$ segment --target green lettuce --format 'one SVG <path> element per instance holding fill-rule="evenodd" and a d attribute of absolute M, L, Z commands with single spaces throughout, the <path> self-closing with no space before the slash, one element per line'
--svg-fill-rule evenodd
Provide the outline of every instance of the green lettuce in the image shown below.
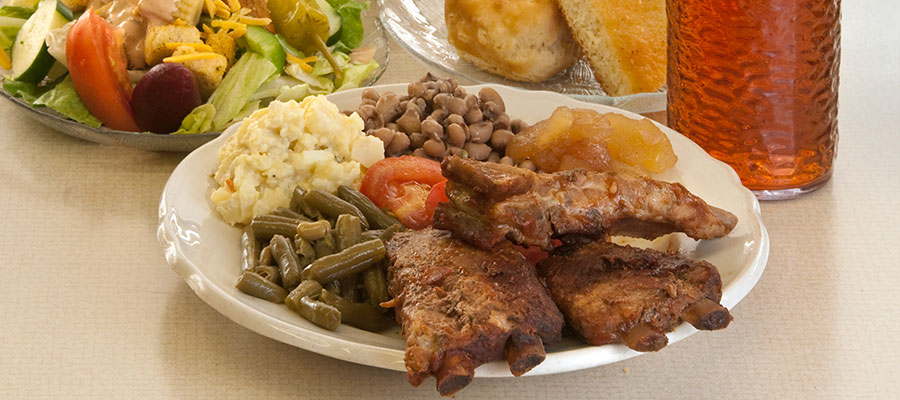
<path fill-rule="evenodd" d="M 362 41 L 364 33 L 362 19 L 362 11 L 368 9 L 370 3 L 354 0 L 326 0 L 341 17 L 341 27 L 339 32 L 335 34 L 339 38 L 335 47 L 335 51 L 347 53 L 352 49 L 359 47 Z"/>
<path fill-rule="evenodd" d="M 215 106 L 206 102 L 192 110 L 183 120 L 179 130 L 171 134 L 194 134 L 206 132 L 211 130 L 216 112 Z"/>
<path fill-rule="evenodd" d="M 274 64 L 262 56 L 252 52 L 246 52 L 241 57 L 227 73 L 222 81 L 209 98 L 208 103 L 215 105 L 216 114 L 213 118 L 213 130 L 220 130 L 229 124 L 249 102 L 251 97 L 261 86 L 278 72 Z"/>
<path fill-rule="evenodd" d="M 51 89 L 33 101 L 33 106 L 46 106 L 75 121 L 97 128 L 101 126 L 101 122 L 91 114 L 77 93 L 70 77 L 67 74 L 65 78 Z"/>
<path fill-rule="evenodd" d="M 49 87 L 38 87 L 37 85 L 8 78 L 3 81 L 3 89 L 13 96 L 20 98 L 31 104 L 39 97 L 49 89 Z"/>
<path fill-rule="evenodd" d="M 365 64 L 350 64 L 346 67 L 342 67 L 344 72 L 344 77 L 335 91 L 340 91 L 359 87 L 365 79 L 375 71 L 379 66 L 376 61 L 373 60 Z"/>

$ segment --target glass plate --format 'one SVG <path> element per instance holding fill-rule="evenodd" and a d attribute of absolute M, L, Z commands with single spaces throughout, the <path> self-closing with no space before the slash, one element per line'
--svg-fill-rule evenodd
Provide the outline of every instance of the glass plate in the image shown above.
<path fill-rule="evenodd" d="M 104 127 L 95 128 L 71 120 L 49 108 L 43 107 L 33 107 L 22 99 L 16 98 L 1 88 L 0 95 L 26 110 L 26 113 L 40 123 L 52 129 L 81 139 L 104 144 L 119 145 L 146 150 L 159 151 L 188 152 L 197 148 L 219 136 L 220 132 L 211 132 L 189 135 L 166 135 L 112 130 Z M 370 86 L 379 79 L 384 72 L 389 62 L 389 45 L 384 27 L 379 20 L 375 17 L 378 13 L 377 6 L 367 11 L 363 19 L 365 33 L 362 46 L 374 46 L 378 49 L 374 58 L 380 65 L 362 85 Z"/>
<path fill-rule="evenodd" d="M 332 332 L 315 326 L 281 304 L 275 304 L 240 293 L 234 286 L 239 273 L 239 246 L 241 229 L 227 224 L 214 209 L 210 196 L 216 185 L 211 177 L 218 165 L 217 152 L 239 126 L 233 125 L 222 136 L 191 153 L 175 168 L 164 189 L 158 209 L 159 223 L 157 237 L 163 247 L 167 261 L 201 299 L 228 318 L 249 329 L 273 339 L 334 358 L 404 372 L 404 340 L 397 327 L 382 333 L 374 333 L 343 325 Z M 668 137 L 679 159 L 674 167 L 654 177 L 663 181 L 678 182 L 710 204 L 736 214 L 739 222 L 729 235 L 713 240 L 702 241 L 684 255 L 710 262 L 718 267 L 723 283 L 722 305 L 731 309 L 750 292 L 763 273 L 769 252 L 769 238 L 761 217 L 758 200 L 741 183 L 733 169 L 710 156 L 691 140 L 660 124 L 655 123 Z M 623 344 L 590 346 L 573 337 L 567 337 L 562 342 L 548 346 L 545 360 L 525 376 L 532 376 L 578 370 L 611 363 L 643 354 L 629 349 Z M 476 93 L 483 87 L 492 87 L 503 97 L 508 113 L 531 124 L 548 117 L 557 106 L 589 108 L 602 112 L 613 112 L 637 119 L 638 115 L 610 107 L 578 101 L 556 93 L 524 91 L 499 85 L 466 86 L 467 93 Z M 354 89 L 327 96 L 342 110 L 354 110 L 359 106 L 362 89 Z M 506 361 L 495 361 L 478 367 L 476 377 L 511 377 Z M 669 345 L 697 332 L 689 323 L 683 323 L 667 335 Z M 403 93 L 409 84 L 375 86 L 380 93 L 388 91 Z"/>
<path fill-rule="evenodd" d="M 664 89 L 653 93 L 641 93 L 627 96 L 613 97 L 606 94 L 597 82 L 586 59 L 581 59 L 568 69 L 541 83 L 516 82 L 482 70 L 471 63 L 460 58 L 453 46 L 449 44 L 444 19 L 444 0 L 378 0 L 381 10 L 380 19 L 392 37 L 408 51 L 418 57 L 429 65 L 440 69 L 447 73 L 478 83 L 493 83 L 533 90 L 544 90 L 556 92 L 585 101 L 613 106 L 637 113 L 646 113 L 666 110 L 666 94 Z"/>

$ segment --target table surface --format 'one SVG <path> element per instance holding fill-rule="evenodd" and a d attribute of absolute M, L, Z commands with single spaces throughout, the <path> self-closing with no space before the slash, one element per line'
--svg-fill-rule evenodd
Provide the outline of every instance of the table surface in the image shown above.
<path fill-rule="evenodd" d="M 7 101 L 0 104 L 0 182 L 0 218 L 8 229 L 0 230 L 0 254 L 7 258 L 0 268 L 0 398 L 252 398 L 437 398 L 432 380 L 415 389 L 401 373 L 338 361 L 271 340 L 233 323 L 202 302 L 167 265 L 155 236 L 159 196 L 167 178 L 185 154 L 155 153 L 79 141 L 35 123 Z M 900 99 L 900 7 L 894 2 L 848 2 L 844 4 L 839 129 L 841 136 L 834 176 L 825 187 L 801 199 L 761 204 L 772 243 L 768 267 L 755 289 L 733 309 L 734 321 L 726 331 L 696 334 L 661 351 L 610 365 L 558 375 L 496 379 L 476 379 L 458 398 L 645 398 L 662 396 L 677 398 L 758 398 L 776 394 L 786 398 L 898 398 L 900 389 L 897 361 L 900 357 L 900 294 L 900 212 L 897 205 L 900 194 Z M 390 67 L 379 83 L 407 82 L 420 77 L 427 69 L 393 42 Z"/>

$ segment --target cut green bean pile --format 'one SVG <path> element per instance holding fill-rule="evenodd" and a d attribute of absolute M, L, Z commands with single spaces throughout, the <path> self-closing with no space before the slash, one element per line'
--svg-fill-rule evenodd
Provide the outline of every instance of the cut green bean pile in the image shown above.
<path fill-rule="evenodd" d="M 244 228 L 241 235 L 240 267 L 242 273 L 235 287 L 249 295 L 275 303 L 283 303 L 291 310 L 316 325 L 334 331 L 342 322 L 361 329 L 378 332 L 388 328 L 393 324 L 380 304 L 389 300 L 385 270 L 385 244 L 394 233 L 405 229 L 394 216 L 378 208 L 361 193 L 347 186 L 341 186 L 337 195 L 317 190 L 308 191 L 299 187 L 294 190 L 290 206 L 278 208 L 271 214 L 254 217 L 249 225 Z"/>

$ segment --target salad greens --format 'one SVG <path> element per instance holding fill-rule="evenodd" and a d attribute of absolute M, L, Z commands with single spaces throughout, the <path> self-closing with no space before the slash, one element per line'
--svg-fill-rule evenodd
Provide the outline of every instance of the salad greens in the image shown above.
<path fill-rule="evenodd" d="M 361 45 L 364 35 L 361 13 L 369 7 L 368 1 L 350 0 L 305 0 L 311 14 L 319 12 L 327 17 L 328 31 L 322 46 L 303 45 L 306 52 L 299 51 L 285 36 L 301 37 L 297 32 L 279 31 L 273 34 L 262 27 L 248 22 L 244 30 L 237 34 L 226 29 L 224 34 L 236 37 L 231 53 L 239 56 L 223 75 L 219 72 L 220 82 L 205 101 L 182 119 L 180 129 L 172 134 L 191 134 L 220 130 L 273 101 L 301 100 L 305 97 L 358 87 L 379 67 L 374 60 L 351 60 L 350 53 Z M 44 40 L 43 47 L 57 60 L 50 59 L 54 73 L 44 73 L 37 83 L 15 80 L 6 73 L 2 79 L 3 89 L 33 106 L 50 108 L 73 120 L 97 128 L 102 124 L 88 109 L 78 92 L 66 68 L 66 36 L 74 21 L 60 28 L 43 24 L 40 29 L 50 32 Z M 16 64 L 16 55 L 11 52 L 23 27 L 32 25 L 38 0 L 18 0 L 0 8 L 0 49 Z M 205 8 L 204 14 L 196 28 L 208 36 L 216 33 L 206 25 L 215 26 L 218 16 L 209 17 Z M 65 20 L 80 16 L 80 12 L 73 15 L 66 7 L 60 7 Z M 229 23 L 234 24 L 245 14 L 235 12 Z M 133 76 L 143 76 L 137 71 L 131 71 Z M 280 0 L 285 4 L 294 0 Z M 168 40 L 175 43 L 184 40 Z"/>
<path fill-rule="evenodd" d="M 67 74 L 64 79 L 57 84 L 51 89 L 33 101 L 33 106 L 46 106 L 75 121 L 97 128 L 101 126 L 100 121 L 95 118 L 89 111 L 77 93 L 70 77 Z"/>

